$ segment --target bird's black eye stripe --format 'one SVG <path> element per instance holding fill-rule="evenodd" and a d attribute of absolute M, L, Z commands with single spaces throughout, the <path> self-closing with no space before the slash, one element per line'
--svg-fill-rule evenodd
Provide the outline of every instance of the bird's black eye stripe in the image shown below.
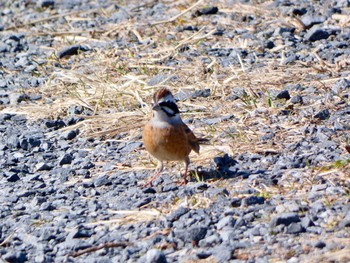
<path fill-rule="evenodd" d="M 169 101 L 165 101 L 160 103 L 159 102 L 159 106 L 161 106 L 162 110 L 168 115 L 174 116 L 179 113 L 179 110 L 175 102 Z M 173 112 L 171 114 L 168 110 L 164 109 L 167 108 L 171 110 L 169 111 Z"/>

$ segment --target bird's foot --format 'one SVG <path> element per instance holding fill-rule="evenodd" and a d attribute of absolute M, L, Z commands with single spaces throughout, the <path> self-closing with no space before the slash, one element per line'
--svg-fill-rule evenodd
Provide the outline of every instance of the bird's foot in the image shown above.
<path fill-rule="evenodd" d="M 157 171 L 159 172 L 155 172 L 157 173 L 151 177 L 143 186 L 144 187 L 142 188 L 151 187 L 154 180 L 160 175 L 160 171 Z"/>

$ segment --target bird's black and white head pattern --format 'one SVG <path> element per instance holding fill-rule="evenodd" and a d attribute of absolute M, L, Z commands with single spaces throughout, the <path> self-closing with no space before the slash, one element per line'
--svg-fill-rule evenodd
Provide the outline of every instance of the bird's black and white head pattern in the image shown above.
<path fill-rule="evenodd" d="M 160 110 L 161 110 L 166 113 L 167 116 L 169 117 L 173 117 L 180 113 L 178 108 L 175 102 L 167 100 L 167 101 L 160 102 L 158 105 L 160 106 Z"/>
<path fill-rule="evenodd" d="M 163 88 L 159 90 L 153 95 L 154 106 L 153 107 L 154 112 L 155 110 L 154 118 L 158 119 L 160 121 L 177 122 L 181 121 L 181 119 L 179 113 L 180 113 L 174 98 L 172 94 L 169 89 Z"/>

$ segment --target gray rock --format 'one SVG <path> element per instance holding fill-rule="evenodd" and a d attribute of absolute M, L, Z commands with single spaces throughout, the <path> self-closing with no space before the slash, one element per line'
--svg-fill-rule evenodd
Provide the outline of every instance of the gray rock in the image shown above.
<path fill-rule="evenodd" d="M 272 228 L 277 226 L 280 225 L 288 226 L 289 225 L 292 223 L 296 223 L 300 222 L 300 218 L 299 218 L 298 214 L 294 213 L 284 213 L 274 216 L 270 222 L 270 227 Z"/>
<path fill-rule="evenodd" d="M 347 213 L 344 218 L 339 224 L 338 226 L 341 230 L 342 229 L 346 227 L 350 227 L 350 212 L 347 212 Z"/>
<path fill-rule="evenodd" d="M 45 162 L 39 162 L 41 163 L 37 163 L 35 166 L 36 171 L 48 171 L 52 169 L 52 166 L 49 164 Z"/>
<path fill-rule="evenodd" d="M 324 39 L 327 39 L 329 37 L 329 33 L 324 29 L 316 27 L 312 27 L 311 29 L 307 31 L 306 35 L 303 37 L 307 40 L 313 42 Z"/>
<path fill-rule="evenodd" d="M 184 215 L 190 211 L 188 208 L 180 206 L 177 210 L 170 214 L 167 218 L 168 221 L 173 222 L 178 220 Z"/>
<path fill-rule="evenodd" d="M 219 236 L 215 234 L 212 235 L 203 239 L 199 241 L 198 245 L 201 247 L 213 247 L 217 244 L 220 243 L 221 240 Z"/>
<path fill-rule="evenodd" d="M 304 229 L 305 229 L 311 226 L 315 226 L 314 225 L 313 221 L 309 218 L 310 217 L 306 215 L 306 216 L 301 219 L 301 224 Z"/>
<path fill-rule="evenodd" d="M 162 251 L 157 249 L 152 249 L 148 251 L 147 252 L 144 256 L 140 258 L 139 263 L 143 262 L 148 263 L 165 263 L 167 262 L 166 257 Z"/>
<path fill-rule="evenodd" d="M 222 263 L 229 262 L 232 258 L 234 250 L 231 246 L 223 245 L 219 245 L 221 246 L 216 246 L 212 251 L 212 253 L 214 257 L 217 261 L 217 262 Z"/>
<path fill-rule="evenodd" d="M 303 99 L 302 96 L 298 95 L 294 96 L 291 98 L 291 103 L 296 104 L 300 103 L 301 104 L 303 103 Z"/>
<path fill-rule="evenodd" d="M 150 79 L 147 83 L 148 86 L 153 86 L 157 85 L 161 83 L 164 84 L 168 82 L 168 81 L 172 79 L 173 76 L 166 75 L 162 74 L 158 74 L 154 76 L 153 75 L 152 79 Z"/>
<path fill-rule="evenodd" d="M 241 206 L 249 206 L 259 204 L 264 204 L 265 200 L 265 198 L 264 197 L 254 196 L 250 196 L 245 198 L 242 200 Z"/>
<path fill-rule="evenodd" d="M 349 89 L 350 89 L 350 80 L 343 78 L 339 80 L 333 84 L 332 89 L 333 93 L 337 94 L 342 91 Z"/>
<path fill-rule="evenodd" d="M 99 177 L 95 179 L 94 184 L 95 187 L 99 187 L 104 185 L 108 186 L 106 185 L 111 185 L 112 183 L 108 176 L 106 175 L 103 175 L 99 176 Z"/>
<path fill-rule="evenodd" d="M 144 198 L 143 199 L 138 201 L 135 203 L 135 207 L 139 208 L 140 207 L 145 205 L 151 202 L 152 200 L 152 198 L 148 197 Z"/>
<path fill-rule="evenodd" d="M 217 229 L 220 230 L 224 228 L 225 227 L 233 227 L 235 223 L 235 221 L 232 216 L 226 216 L 220 220 L 217 224 Z"/>
<path fill-rule="evenodd" d="M 302 225 L 301 223 L 291 223 L 291 224 L 287 226 L 286 231 L 287 234 L 298 234 L 304 232 L 305 232 L 305 230 Z"/>
<path fill-rule="evenodd" d="M 177 236 L 186 242 L 191 242 L 193 245 L 197 246 L 199 241 L 204 238 L 208 230 L 208 228 L 203 226 L 193 226 L 187 230 L 185 230 L 177 231 L 176 234 Z"/>
<path fill-rule="evenodd" d="M 306 15 L 307 16 L 303 16 L 301 20 L 303 23 L 307 28 L 311 28 L 313 26 L 317 24 L 320 24 L 324 22 L 325 21 L 325 17 L 320 16 L 316 16 Z"/>

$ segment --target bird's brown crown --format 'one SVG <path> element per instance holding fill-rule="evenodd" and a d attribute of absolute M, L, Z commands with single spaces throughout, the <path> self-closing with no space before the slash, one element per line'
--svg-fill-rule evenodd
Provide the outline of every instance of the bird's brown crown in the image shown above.
<path fill-rule="evenodd" d="M 160 89 L 154 93 L 153 98 L 154 103 L 158 103 L 160 101 L 164 99 L 164 100 L 168 100 L 173 101 L 174 99 L 172 94 L 170 90 L 166 88 L 162 88 Z"/>

